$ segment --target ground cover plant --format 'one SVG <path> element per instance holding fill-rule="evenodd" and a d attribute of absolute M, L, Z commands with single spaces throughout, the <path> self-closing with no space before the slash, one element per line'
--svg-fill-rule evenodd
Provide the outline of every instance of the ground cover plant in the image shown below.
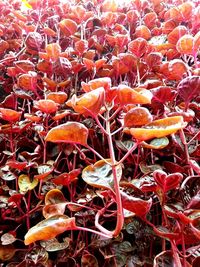
<path fill-rule="evenodd" d="M 14 267 L 35 266 L 54 267 L 70 266 L 95 267 L 99 266 L 156 267 L 195 267 L 200 265 L 200 131 L 200 8 L 199 1 L 165 0 L 131 0 L 124 4 L 111 0 L 71 1 L 49 0 L 2 0 L 0 6 L 0 189 L 0 266 Z"/>

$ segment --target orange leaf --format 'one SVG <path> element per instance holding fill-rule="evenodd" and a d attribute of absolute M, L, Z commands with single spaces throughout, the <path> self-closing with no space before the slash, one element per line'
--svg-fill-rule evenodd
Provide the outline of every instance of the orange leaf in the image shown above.
<path fill-rule="evenodd" d="M 24 116 L 27 120 L 29 120 L 33 122 L 39 122 L 41 119 L 42 118 L 33 114 L 25 113 Z"/>
<path fill-rule="evenodd" d="M 0 117 L 4 120 L 8 121 L 12 123 L 13 122 L 15 122 L 19 120 L 21 115 L 21 112 L 17 112 L 17 111 L 11 109 L 1 108 L 0 109 Z"/>
<path fill-rule="evenodd" d="M 189 54 L 193 55 L 196 51 L 196 47 L 194 45 L 194 37 L 191 35 L 187 34 L 183 36 L 178 40 L 178 41 L 176 45 L 176 50 L 177 48 L 178 52 L 185 54 Z"/>
<path fill-rule="evenodd" d="M 152 95 L 152 93 L 148 90 L 144 89 L 138 90 L 138 88 L 136 88 L 137 90 L 132 89 L 132 88 L 125 85 L 119 85 L 118 88 L 118 94 L 116 100 L 116 102 L 120 103 L 121 105 L 132 104 L 147 104 L 151 103 Z"/>
<path fill-rule="evenodd" d="M 52 100 L 39 100 L 34 102 L 34 107 L 47 114 L 54 113 L 56 112 L 58 108 L 56 103 Z"/>
<path fill-rule="evenodd" d="M 85 66 L 88 71 L 94 69 L 95 68 L 95 64 L 92 60 L 85 58 L 83 58 L 83 62 Z"/>
<path fill-rule="evenodd" d="M 150 123 L 146 125 L 142 128 L 130 128 L 129 133 L 135 138 L 139 140 L 148 140 L 154 138 L 159 138 L 164 137 L 171 134 L 175 133 L 179 130 L 183 128 L 188 124 L 186 123 L 185 123 L 182 116 L 173 116 L 175 117 L 170 117 L 162 119 L 157 120 Z"/>
<path fill-rule="evenodd" d="M 34 71 L 35 69 L 35 65 L 29 60 L 21 60 L 14 63 L 15 67 L 16 65 L 17 70 L 21 71 L 22 72 Z"/>
<path fill-rule="evenodd" d="M 73 218 L 69 218 L 68 216 L 62 215 L 57 215 L 50 217 L 38 223 L 38 224 L 31 228 L 29 230 L 25 236 L 25 242 L 24 240 L 25 245 L 28 245 L 39 240 L 46 240 L 51 239 L 64 232 L 67 230 L 72 230 L 76 228 L 75 220 L 74 216 Z"/>
<path fill-rule="evenodd" d="M 60 142 L 71 143 L 75 143 L 80 144 L 86 146 L 87 144 L 88 133 L 88 129 L 82 124 L 77 122 L 67 122 L 67 123 L 59 125 L 53 128 L 48 132 L 46 137 L 45 140 L 48 141 L 56 143 L 62 143 Z"/>
<path fill-rule="evenodd" d="M 65 202 L 66 200 L 62 192 L 58 189 L 53 189 L 49 191 L 48 192 L 45 197 L 45 205 L 56 204 Z"/>
<path fill-rule="evenodd" d="M 141 107 L 137 107 L 130 109 L 127 113 L 124 118 L 124 125 L 125 127 L 140 126 L 144 125 L 148 123 L 152 122 L 153 119 L 152 116 L 147 108 Z"/>
<path fill-rule="evenodd" d="M 75 45 L 75 49 L 80 55 L 84 55 L 82 54 L 87 51 L 88 45 L 88 41 L 84 40 L 80 40 L 76 42 Z"/>
<path fill-rule="evenodd" d="M 52 37 L 56 37 L 57 35 L 57 33 L 55 31 L 48 27 L 45 27 L 43 30 L 43 32 L 47 35 Z"/>
<path fill-rule="evenodd" d="M 77 112 L 85 115 L 86 116 L 94 114 L 98 114 L 101 108 L 104 103 L 105 99 L 105 93 L 104 88 L 101 87 L 97 89 L 87 93 L 84 93 L 82 96 L 78 97 L 77 98 L 75 94 L 66 104 L 71 107 Z"/>
<path fill-rule="evenodd" d="M 94 90 L 98 88 L 102 87 L 106 90 L 109 90 L 111 87 L 111 79 L 108 77 L 102 77 L 104 78 L 99 78 L 89 81 L 88 83 L 82 82 L 81 85 L 84 91 L 87 92 Z"/>
<path fill-rule="evenodd" d="M 9 45 L 7 41 L 1 40 L 0 41 L 0 55 L 6 51 L 9 47 Z"/>
<path fill-rule="evenodd" d="M 37 82 L 37 73 L 35 72 L 30 72 L 27 74 L 23 74 L 18 77 L 18 79 L 17 83 L 20 88 L 27 90 L 35 91 Z"/>
<path fill-rule="evenodd" d="M 66 101 L 68 96 L 67 95 L 65 92 L 51 92 L 53 93 L 49 93 L 47 96 L 47 100 L 51 100 L 58 104 L 62 104 Z"/>
<path fill-rule="evenodd" d="M 146 39 L 144 40 L 149 40 L 151 37 L 151 32 L 147 26 L 143 25 L 136 27 L 135 32 L 136 37 L 138 38 L 140 37 Z"/>
<path fill-rule="evenodd" d="M 46 45 L 46 48 L 45 49 L 48 56 L 50 58 L 54 61 L 56 61 L 59 57 L 61 52 L 61 48 L 59 44 L 57 43 L 54 43 Z"/>
<path fill-rule="evenodd" d="M 118 2 L 115 0 L 104 0 L 104 2 L 102 4 L 102 11 L 105 12 L 107 11 L 116 12 L 118 8 Z"/>
<path fill-rule="evenodd" d="M 61 30 L 61 32 L 63 32 L 66 36 L 70 36 L 74 34 L 77 30 L 78 26 L 77 26 L 76 22 L 70 19 L 63 19 L 63 20 L 58 23 L 60 24 L 58 24 Z"/>
<path fill-rule="evenodd" d="M 171 31 L 168 36 L 168 38 L 167 38 L 169 43 L 176 44 L 179 39 L 179 38 L 188 33 L 188 29 L 184 26 L 180 25 L 178 26 Z"/>
<path fill-rule="evenodd" d="M 147 41 L 143 38 L 140 37 L 132 41 L 128 44 L 128 51 L 132 53 L 137 57 L 139 58 L 143 56 L 147 49 L 148 45 Z"/>

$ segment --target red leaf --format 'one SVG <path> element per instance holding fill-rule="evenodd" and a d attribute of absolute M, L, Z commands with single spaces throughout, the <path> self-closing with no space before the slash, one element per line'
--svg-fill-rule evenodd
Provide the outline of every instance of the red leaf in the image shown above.
<path fill-rule="evenodd" d="M 27 168 L 28 162 L 19 162 L 15 160 L 10 160 L 8 161 L 7 161 L 6 165 L 7 165 L 12 168 L 19 170 L 23 170 L 26 166 Z"/>
<path fill-rule="evenodd" d="M 165 103 L 173 100 L 176 94 L 176 91 L 172 89 L 174 88 L 172 88 L 167 86 L 161 86 L 157 87 L 151 90 L 151 91 L 153 94 L 153 101 L 154 99 L 164 104 Z"/>
<path fill-rule="evenodd" d="M 184 79 L 179 83 L 177 88 L 178 92 L 178 93 L 182 99 L 186 102 L 186 106 L 188 106 L 189 102 L 200 94 L 200 77 L 198 76 L 190 76 Z"/>
<path fill-rule="evenodd" d="M 0 118 L 2 118 L 2 119 L 10 122 L 10 123 L 18 121 L 21 115 L 21 112 L 17 112 L 17 111 L 11 109 L 1 108 L 0 109 Z"/>
<path fill-rule="evenodd" d="M 128 44 L 128 51 L 132 53 L 139 58 L 143 56 L 147 49 L 148 43 L 146 40 L 140 37 L 132 41 Z"/>
<path fill-rule="evenodd" d="M 161 170 L 157 170 L 153 172 L 153 175 L 154 179 L 159 186 L 163 191 L 164 192 L 166 192 L 177 187 L 180 183 L 181 179 L 182 181 L 183 175 L 180 173 L 175 173 L 168 175 L 163 171 Z"/>
<path fill-rule="evenodd" d="M 57 184 L 55 185 L 60 185 L 67 186 L 73 182 L 77 180 L 77 176 L 81 173 L 81 170 L 79 169 L 75 169 L 70 172 L 68 173 L 63 173 L 55 178 L 53 179 L 53 183 Z"/>
<path fill-rule="evenodd" d="M 121 192 L 121 195 L 123 208 L 128 210 L 134 213 L 138 216 L 141 217 L 145 217 L 150 210 L 152 204 L 152 200 L 151 198 L 148 200 L 143 200 L 139 198 L 133 197 L 128 195 L 124 192 Z"/>

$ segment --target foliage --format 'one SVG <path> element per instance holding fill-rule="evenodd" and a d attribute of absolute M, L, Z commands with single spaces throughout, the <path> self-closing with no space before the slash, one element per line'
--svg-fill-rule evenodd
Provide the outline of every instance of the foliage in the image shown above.
<path fill-rule="evenodd" d="M 0 115 L 0 256 L 1 266 L 42 266 L 48 267 L 59 266 L 116 266 L 159 267 L 163 266 L 190 267 L 199 266 L 200 256 L 200 147 L 199 142 L 200 102 L 200 8 L 198 1 L 166 0 L 132 0 L 124 4 L 114 0 L 78 0 L 72 1 L 50 0 L 2 0 L 0 4 Z"/>

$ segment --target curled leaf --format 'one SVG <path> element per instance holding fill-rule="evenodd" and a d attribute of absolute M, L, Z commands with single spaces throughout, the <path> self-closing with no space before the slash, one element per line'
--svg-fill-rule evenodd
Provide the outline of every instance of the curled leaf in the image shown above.
<path fill-rule="evenodd" d="M 69 106 L 73 107 L 73 109 L 77 112 L 85 115 L 98 114 L 101 108 L 104 103 L 105 99 L 105 95 L 104 88 L 100 87 L 102 88 L 99 88 L 90 92 L 86 93 L 81 96 L 77 98 L 75 94 L 66 104 Z"/>
<path fill-rule="evenodd" d="M 150 210 L 152 203 L 152 199 L 146 200 L 141 199 L 136 197 L 133 197 L 129 195 L 124 192 L 121 192 L 122 203 L 123 207 L 124 208 L 136 214 L 137 216 L 142 217 L 146 216 L 147 214 Z"/>
<path fill-rule="evenodd" d="M 181 116 L 173 116 L 175 117 L 170 117 L 162 119 L 157 120 L 150 123 L 141 128 L 130 128 L 130 130 L 126 130 L 137 139 L 143 141 L 148 140 L 154 138 L 159 138 L 164 137 L 171 134 L 175 133 L 179 130 L 183 128 L 187 125 L 187 123 L 183 121 L 183 117 Z"/>
<path fill-rule="evenodd" d="M 167 137 L 163 137 L 161 138 L 157 138 L 150 141 L 150 143 L 147 143 L 143 141 L 141 144 L 142 146 L 143 147 L 151 149 L 162 149 L 166 147 L 169 143 L 169 139 Z"/>
<path fill-rule="evenodd" d="M 118 86 L 118 92 L 117 90 L 118 96 L 117 94 L 116 102 L 118 102 L 122 105 L 131 104 L 150 104 L 153 96 L 151 92 L 148 90 L 141 88 L 136 88 L 134 89 L 128 86 L 122 84 Z"/>

